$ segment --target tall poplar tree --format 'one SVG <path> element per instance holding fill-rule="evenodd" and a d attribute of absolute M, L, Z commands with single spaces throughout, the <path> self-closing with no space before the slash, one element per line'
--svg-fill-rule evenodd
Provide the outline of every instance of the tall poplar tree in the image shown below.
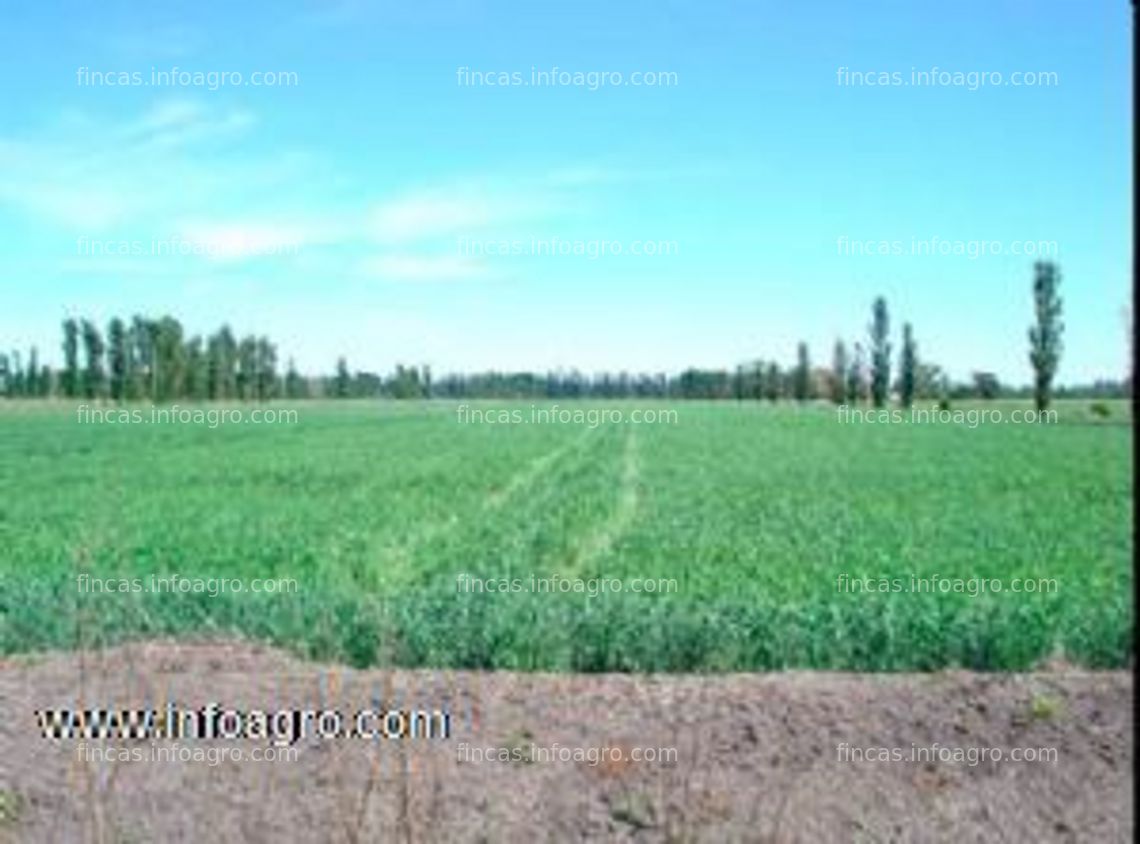
<path fill-rule="evenodd" d="M 886 300 L 880 296 L 873 303 L 872 322 L 869 329 L 871 344 L 871 396 L 874 407 L 881 408 L 886 404 L 889 396 L 890 374 L 890 360 L 891 346 L 889 340 L 889 320 Z"/>
<path fill-rule="evenodd" d="M 1034 371 L 1034 400 L 1038 412 L 1047 409 L 1052 399 L 1053 385 L 1063 347 L 1062 338 L 1064 325 L 1061 319 L 1062 305 L 1058 290 L 1061 278 L 1059 268 L 1053 262 L 1036 262 L 1034 269 L 1035 273 L 1033 287 L 1035 322 L 1029 329 L 1030 361 Z"/>
<path fill-rule="evenodd" d="M 902 406 L 908 409 L 912 406 L 916 390 L 918 361 L 916 345 L 911 324 L 904 322 L 902 345 L 900 356 L 900 377 L 899 386 L 900 398 Z"/>

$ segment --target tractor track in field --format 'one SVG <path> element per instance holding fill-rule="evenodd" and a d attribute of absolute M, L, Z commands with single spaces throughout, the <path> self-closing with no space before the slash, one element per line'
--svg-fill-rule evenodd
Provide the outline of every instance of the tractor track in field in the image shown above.
<path fill-rule="evenodd" d="M 417 550 L 428 543 L 447 535 L 469 519 L 479 519 L 500 510 L 523 493 L 532 488 L 536 481 L 571 454 L 580 449 L 591 438 L 592 430 L 588 429 L 581 434 L 567 442 L 533 459 L 524 467 L 510 476 L 500 489 L 492 489 L 484 498 L 471 514 L 463 515 L 454 512 L 446 518 L 426 522 L 409 535 L 394 544 L 384 546 L 370 555 L 383 561 L 384 583 L 390 583 L 410 568 Z"/>
<path fill-rule="evenodd" d="M 640 461 L 635 428 L 630 427 L 626 436 L 622 456 L 622 469 L 617 499 L 610 517 L 595 531 L 587 536 L 572 549 L 567 565 L 569 574 L 588 568 L 593 562 L 609 553 L 613 546 L 628 530 L 636 518 L 640 504 L 640 495 L 638 487 L 640 480 Z"/>
<path fill-rule="evenodd" d="M 593 432 L 587 428 L 583 433 L 559 447 L 534 459 L 524 468 L 510 477 L 502 489 L 490 492 L 484 502 L 483 510 L 492 512 L 499 509 L 520 493 L 531 488 L 540 477 L 553 466 L 558 464 L 564 457 L 580 448 Z"/>

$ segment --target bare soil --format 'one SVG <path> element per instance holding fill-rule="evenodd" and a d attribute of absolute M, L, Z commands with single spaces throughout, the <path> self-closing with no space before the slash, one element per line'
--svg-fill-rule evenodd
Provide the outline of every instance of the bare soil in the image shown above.
<path fill-rule="evenodd" d="M 1132 841 L 1133 679 L 1129 672 L 1085 672 L 1061 668 L 1029 674 L 854 675 L 811 672 L 701 676 L 560 675 L 416 671 L 357 671 L 302 662 L 278 650 L 237 642 L 155 642 L 94 653 L 54 654 L 0 661 L 0 841 L 199 842 L 228 841 L 704 841 L 727 842 L 860 841 Z M 451 737 L 444 739 L 303 739 L 292 761 L 92 761 L 78 758 L 78 741 L 43 739 L 34 712 L 45 708 L 162 706 L 167 700 L 198 709 L 209 702 L 243 710 L 437 708 L 451 712 Z M 945 753 L 1001 748 L 1004 761 L 878 761 L 844 756 L 843 743 L 853 748 L 945 748 Z M 181 740 L 182 748 L 265 748 L 267 741 Z M 1056 749 L 1055 761 L 1009 762 L 1013 748 Z M 630 761 L 635 748 L 677 752 L 672 760 Z M 483 748 L 508 749 L 511 761 L 478 760 Z M 112 747 L 151 749 L 151 741 L 118 741 Z"/>

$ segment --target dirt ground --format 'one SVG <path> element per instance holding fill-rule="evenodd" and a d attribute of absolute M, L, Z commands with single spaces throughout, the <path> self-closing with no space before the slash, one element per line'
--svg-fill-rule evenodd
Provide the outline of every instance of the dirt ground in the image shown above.
<path fill-rule="evenodd" d="M 36 656 L 0 662 L 0 841 L 199 842 L 228 841 L 645 841 L 786 842 L 799 841 L 1132 841 L 1133 679 L 1128 672 L 1092 673 L 1062 669 L 1029 674 L 850 675 L 808 672 L 715 676 L 542 675 L 419 671 L 361 671 L 309 664 L 274 650 L 245 643 L 156 643 L 129 645 L 98 653 Z M 200 761 L 83 759 L 78 740 L 43 739 L 34 712 L 47 708 L 160 707 L 169 701 L 194 709 L 211 702 L 234 709 L 442 709 L 451 714 L 449 738 L 303 738 L 295 744 L 296 759 L 249 760 L 267 740 L 180 740 L 182 752 L 241 747 L 246 760 Z M 171 748 L 172 742 L 115 740 L 113 748 Z M 1029 748 L 1052 761 L 1009 761 L 1014 748 Z M 981 748 L 1000 748 L 1005 758 L 972 763 Z M 904 758 L 876 761 L 879 747 Z M 911 761 L 919 747 L 928 761 Z"/>

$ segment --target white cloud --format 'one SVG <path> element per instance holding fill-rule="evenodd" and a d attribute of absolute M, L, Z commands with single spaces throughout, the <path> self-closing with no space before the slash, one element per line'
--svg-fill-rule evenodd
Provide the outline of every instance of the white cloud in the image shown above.
<path fill-rule="evenodd" d="M 70 186 L 49 181 L 26 180 L 20 182 L 8 180 L 0 187 L 0 200 L 17 205 L 34 214 L 52 219 L 82 230 L 96 231 L 115 225 L 127 217 L 131 200 L 125 193 L 94 186 Z"/>
<path fill-rule="evenodd" d="M 116 131 L 117 138 L 134 145 L 135 151 L 166 148 L 192 142 L 213 140 L 239 134 L 254 124 L 254 119 L 251 113 L 241 110 L 231 110 L 224 112 L 209 110 L 193 100 L 181 100 L 173 99 L 157 103 L 138 119 L 127 124 Z"/>
<path fill-rule="evenodd" d="M 248 172 L 237 164 L 203 159 L 195 145 L 234 137 L 253 123 L 251 115 L 241 111 L 224 111 L 182 99 L 161 100 L 135 118 L 115 123 L 76 108 L 65 109 L 56 123 L 29 136 L 0 138 L 0 203 L 13 205 L 24 212 L 87 235 L 130 223 L 150 225 L 223 192 L 240 190 L 241 180 L 260 176 L 261 171 Z M 216 146 L 203 152 L 217 153 Z"/>
<path fill-rule="evenodd" d="M 148 134 L 205 120 L 205 111 L 201 105 L 192 100 L 180 100 L 172 99 L 158 102 L 137 119 L 128 123 L 120 130 L 120 134 L 126 137 Z"/>
<path fill-rule="evenodd" d="M 297 255 L 304 246 L 330 242 L 338 237 L 334 231 L 315 224 L 242 221 L 223 223 L 188 223 L 179 227 L 179 239 L 197 254 L 219 261 L 234 261 L 260 256 Z"/>
<path fill-rule="evenodd" d="M 402 198 L 386 203 L 375 210 L 372 215 L 372 231 L 377 240 L 384 242 L 407 242 L 454 234 L 460 231 L 482 228 L 491 224 L 502 217 L 504 210 L 484 200 L 473 198 L 422 195 Z"/>
<path fill-rule="evenodd" d="M 459 256 L 402 254 L 379 256 L 367 259 L 361 263 L 360 268 L 364 274 L 384 280 L 425 282 L 436 281 L 454 281 L 485 277 L 488 275 L 486 268 L 479 263 Z"/>

